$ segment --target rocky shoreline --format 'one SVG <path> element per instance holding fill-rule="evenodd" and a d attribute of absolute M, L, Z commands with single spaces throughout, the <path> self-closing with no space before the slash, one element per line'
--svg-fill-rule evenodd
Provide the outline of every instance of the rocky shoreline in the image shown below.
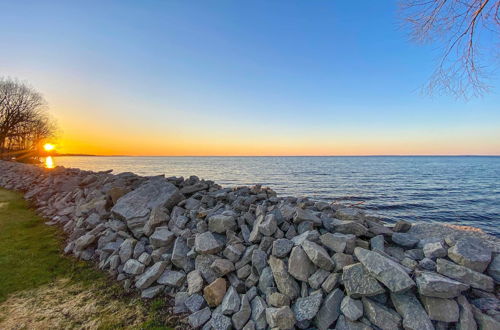
<path fill-rule="evenodd" d="M 95 261 L 101 269 L 107 271 L 128 290 L 137 290 L 145 300 L 166 294 L 176 300 L 171 312 L 187 315 L 181 328 L 224 329 L 487 329 L 500 329 L 499 285 L 500 279 L 500 246 L 498 238 L 473 230 L 433 224 L 412 224 L 405 221 L 387 224 L 354 208 L 346 208 L 305 198 L 277 197 L 274 191 L 259 186 L 226 188 L 193 176 L 189 178 L 142 177 L 131 173 L 94 172 L 59 167 L 49 170 L 30 165 L 0 161 L 0 187 L 23 191 L 25 196 L 52 225 L 60 225 L 67 234 L 67 244 L 64 251 L 81 259 Z"/>

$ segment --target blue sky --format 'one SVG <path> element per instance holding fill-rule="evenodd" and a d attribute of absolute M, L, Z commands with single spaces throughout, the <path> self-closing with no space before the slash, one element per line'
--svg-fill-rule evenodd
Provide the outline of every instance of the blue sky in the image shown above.
<path fill-rule="evenodd" d="M 44 94 L 61 129 L 59 140 L 62 149 L 71 152 L 168 155 L 179 154 L 500 154 L 500 102 L 498 77 L 490 82 L 494 90 L 482 98 L 465 102 L 449 96 L 429 96 L 421 94 L 420 90 L 434 70 L 440 54 L 435 45 L 422 46 L 411 43 L 403 27 L 396 1 L 108 1 L 0 1 L 0 75 L 14 77 L 28 82 Z"/>

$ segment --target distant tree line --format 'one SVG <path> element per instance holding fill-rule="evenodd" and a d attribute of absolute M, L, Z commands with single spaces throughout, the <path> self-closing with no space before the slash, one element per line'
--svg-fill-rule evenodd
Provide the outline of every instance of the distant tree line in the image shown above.
<path fill-rule="evenodd" d="M 29 86 L 16 80 L 5 78 L 0 78 L 0 157 L 4 159 L 10 159 L 15 158 L 19 160 L 29 160 L 37 157 L 42 147 L 43 142 L 52 137 L 55 132 L 55 125 L 50 119 L 47 113 L 47 103 L 41 94 Z"/>

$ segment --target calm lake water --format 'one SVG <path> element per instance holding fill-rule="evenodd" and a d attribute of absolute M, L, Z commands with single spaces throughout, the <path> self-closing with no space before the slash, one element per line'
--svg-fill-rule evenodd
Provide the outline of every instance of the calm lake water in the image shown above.
<path fill-rule="evenodd" d="M 117 173 L 128 171 L 143 175 L 189 176 L 193 175 L 214 181 L 224 186 L 251 185 L 258 183 L 272 188 L 281 196 L 307 196 L 315 199 L 350 204 L 358 204 L 370 214 L 382 216 L 388 220 L 406 219 L 412 221 L 431 221 L 464 225 L 477 227 L 500 237 L 500 157 L 394 157 L 385 157 L 55 157 L 54 162 L 59 165 L 97 171 L 112 169 Z"/>

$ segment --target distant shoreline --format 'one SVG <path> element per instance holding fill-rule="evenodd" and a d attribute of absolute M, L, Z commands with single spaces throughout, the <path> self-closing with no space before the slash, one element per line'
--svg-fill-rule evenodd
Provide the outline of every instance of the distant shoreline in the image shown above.
<path fill-rule="evenodd" d="M 290 158 L 307 157 L 316 157 L 320 158 L 337 157 L 346 157 L 344 158 L 353 157 L 500 157 L 500 155 L 105 155 L 83 154 L 59 154 L 50 156 L 54 157 L 139 157 L 155 157 L 159 158 L 164 157 L 197 157 L 201 158 L 216 157 L 233 157 L 237 158 L 254 157 L 286 157 Z"/>

